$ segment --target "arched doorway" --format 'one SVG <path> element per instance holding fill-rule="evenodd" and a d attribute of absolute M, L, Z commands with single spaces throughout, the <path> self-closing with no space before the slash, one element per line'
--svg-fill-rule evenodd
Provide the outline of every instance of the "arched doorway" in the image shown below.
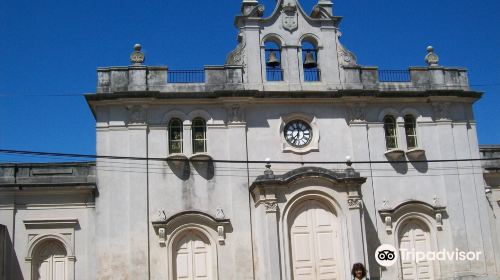
<path fill-rule="evenodd" d="M 209 280 L 213 279 L 212 264 L 213 263 L 212 256 L 212 249 L 208 238 L 201 233 L 195 230 L 189 230 L 179 237 L 174 244 L 173 259 L 175 261 L 174 266 L 174 279 L 185 280 Z"/>
<path fill-rule="evenodd" d="M 430 232 L 428 227 L 424 223 L 417 219 L 411 219 L 404 223 L 399 231 L 399 247 L 410 252 L 414 251 L 417 252 L 428 252 L 432 250 L 431 247 Z M 401 259 L 400 263 L 401 267 L 402 279 L 406 280 L 423 279 L 430 280 L 434 279 L 434 272 L 433 263 L 427 260 L 421 261 L 417 263 L 415 259 Z"/>
<path fill-rule="evenodd" d="M 330 207 L 321 201 L 314 199 L 309 199 L 301 202 L 291 210 L 288 223 L 289 225 L 289 232 L 291 263 L 293 279 L 297 280 L 302 279 L 316 280 L 325 279 L 333 280 L 343 278 L 340 275 L 338 266 L 343 264 L 340 242 L 338 217 Z"/>
<path fill-rule="evenodd" d="M 35 250 L 33 255 L 33 259 L 32 263 L 33 269 L 32 280 L 63 280 L 67 279 L 67 253 L 63 245 L 59 241 L 53 240 L 49 240 L 39 245 Z"/>

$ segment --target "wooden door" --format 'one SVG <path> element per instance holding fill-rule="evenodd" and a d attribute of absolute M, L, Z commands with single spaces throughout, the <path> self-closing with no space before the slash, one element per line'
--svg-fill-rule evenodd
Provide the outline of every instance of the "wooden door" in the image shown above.
<path fill-rule="evenodd" d="M 402 227 L 399 234 L 400 248 L 408 250 L 410 253 L 413 249 L 417 252 L 427 252 L 431 251 L 430 235 L 427 226 L 416 220 L 412 220 Z M 430 280 L 434 279 L 433 266 L 432 261 L 422 261 L 418 263 L 414 260 L 401 260 L 401 268 L 403 280 Z"/>
<path fill-rule="evenodd" d="M 195 231 L 191 231 L 186 234 L 177 242 L 175 250 L 175 256 L 174 279 L 185 280 L 208 280 L 212 279 L 211 260 L 211 247 L 206 237 Z"/>
<path fill-rule="evenodd" d="M 290 242 L 293 272 L 293 278 L 296 280 L 333 280 L 340 279 L 337 266 L 343 262 L 338 259 L 341 255 L 340 250 L 337 218 L 331 210 L 327 206 L 320 202 L 315 200 L 307 200 L 297 205 L 291 213 L 290 228 Z"/>
<path fill-rule="evenodd" d="M 32 279 L 37 280 L 63 280 L 67 279 L 66 275 L 67 271 L 66 252 L 63 246 L 56 241 L 51 241 L 42 245 L 42 247 L 37 250 L 35 256 L 33 260 L 33 275 Z"/>

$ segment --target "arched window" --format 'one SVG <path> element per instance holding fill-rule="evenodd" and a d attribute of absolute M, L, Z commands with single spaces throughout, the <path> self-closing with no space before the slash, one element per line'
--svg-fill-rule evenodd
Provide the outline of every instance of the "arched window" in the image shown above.
<path fill-rule="evenodd" d="M 395 117 L 389 115 L 384 117 L 384 129 L 385 133 L 386 145 L 387 150 L 395 149 L 398 147 L 397 140 L 397 127 Z"/>
<path fill-rule="evenodd" d="M 206 153 L 207 151 L 206 129 L 206 123 L 204 119 L 200 118 L 195 118 L 192 123 L 192 136 L 193 154 L 200 153 Z"/>
<path fill-rule="evenodd" d="M 407 148 L 409 149 L 413 149 L 418 147 L 417 135 L 416 130 L 416 122 L 415 118 L 411 115 L 406 115 L 404 118 L 405 132 L 406 136 Z"/>
<path fill-rule="evenodd" d="M 188 230 L 175 240 L 173 246 L 173 259 L 174 263 L 172 264 L 173 270 L 173 275 L 174 279 L 201 279 L 208 280 L 215 279 L 215 273 L 212 269 L 215 262 L 213 259 L 212 245 L 207 237 L 202 233 L 196 230 Z"/>
<path fill-rule="evenodd" d="M 272 41 L 266 41 L 265 44 L 265 51 L 266 73 L 266 81 L 283 81 L 283 71 L 281 63 L 281 46 L 276 43 Z"/>
<path fill-rule="evenodd" d="M 67 253 L 65 248 L 63 244 L 56 240 L 49 240 L 44 242 L 36 247 L 33 253 L 32 260 L 32 279 L 45 280 L 68 279 L 67 262 Z"/>
<path fill-rule="evenodd" d="M 430 231 L 427 225 L 417 218 L 411 218 L 402 225 L 398 233 L 399 248 L 407 251 L 408 252 L 432 252 L 431 239 Z M 418 279 L 434 279 L 434 270 L 432 261 L 428 260 L 422 260 L 418 262 L 412 258 L 401 259 L 400 262 L 401 274 L 403 280 Z"/>
<path fill-rule="evenodd" d="M 304 77 L 304 81 L 309 82 L 316 82 L 321 80 L 320 71 L 318 65 L 318 49 L 315 43 L 308 40 L 304 40 L 301 45 L 302 49 L 302 57 Z"/>
<path fill-rule="evenodd" d="M 181 120 L 176 118 L 175 118 L 170 121 L 169 126 L 169 153 L 171 154 L 178 153 L 182 153 L 183 151 L 183 124 Z"/>

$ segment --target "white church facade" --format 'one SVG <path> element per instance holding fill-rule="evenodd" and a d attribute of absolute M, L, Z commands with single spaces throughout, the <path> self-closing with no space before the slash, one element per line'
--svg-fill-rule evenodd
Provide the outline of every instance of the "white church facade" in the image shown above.
<path fill-rule="evenodd" d="M 129 66 L 98 68 L 97 93 L 85 95 L 96 121 L 96 152 L 102 156 L 94 162 L 54 164 L 0 164 L 0 279 L 75 279 L 292 280 L 349 280 L 353 263 L 364 263 L 370 279 L 500 279 L 500 241 L 498 165 L 488 167 L 486 184 L 478 142 L 472 106 L 483 94 L 470 88 L 466 69 L 443 67 L 432 47 L 427 48 L 426 65 L 402 71 L 382 71 L 377 68 L 358 65 L 356 56 L 340 43 L 340 17 L 334 15 L 331 0 L 319 0 L 311 13 L 305 13 L 298 0 L 279 0 L 270 17 L 263 17 L 264 7 L 256 0 L 242 0 L 241 14 L 234 19 L 238 32 L 238 44 L 223 66 L 207 66 L 201 71 L 175 71 L 162 66 L 147 66 L 140 45 L 136 45 Z M 425 252 L 481 252 L 475 260 L 401 260 L 389 267 L 380 267 L 374 255 L 381 244 Z M 491 154 L 499 149 L 490 147 Z"/>

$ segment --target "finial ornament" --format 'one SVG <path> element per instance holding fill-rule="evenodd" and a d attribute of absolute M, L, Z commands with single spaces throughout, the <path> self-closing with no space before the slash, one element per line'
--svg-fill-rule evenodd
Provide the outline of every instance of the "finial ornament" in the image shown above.
<path fill-rule="evenodd" d="M 434 53 L 434 49 L 432 46 L 428 46 L 427 49 L 428 54 L 427 54 L 425 58 L 425 62 L 430 66 L 438 66 L 439 61 L 439 57 Z"/>
<path fill-rule="evenodd" d="M 225 219 L 225 215 L 223 210 L 221 206 L 218 206 L 218 207 L 216 211 L 216 218 L 220 220 Z"/>
<path fill-rule="evenodd" d="M 264 175 L 268 178 L 274 178 L 274 173 L 271 168 L 271 160 L 270 158 L 266 158 L 265 160 L 266 164 L 266 166 L 265 164 L 266 170 L 264 171 Z"/>
<path fill-rule="evenodd" d="M 138 65 L 142 64 L 145 60 L 145 56 L 143 52 L 141 52 L 142 46 L 139 44 L 135 44 L 134 47 L 134 51 L 130 56 L 130 60 L 132 64 Z"/>

